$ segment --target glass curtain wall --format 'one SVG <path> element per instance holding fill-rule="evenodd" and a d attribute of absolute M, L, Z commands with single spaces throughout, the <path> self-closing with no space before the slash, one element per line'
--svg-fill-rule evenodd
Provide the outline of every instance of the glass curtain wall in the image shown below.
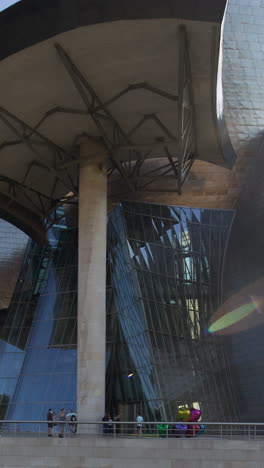
<path fill-rule="evenodd" d="M 77 229 L 66 229 L 65 225 L 61 224 L 50 231 L 48 244 L 44 249 L 31 240 L 28 244 L 28 248 L 13 297 L 2 324 L 0 333 L 1 373 L 2 390 L 1 416 L 8 419 L 27 420 L 42 420 L 46 418 L 47 410 L 51 407 L 57 413 L 63 406 L 67 410 L 76 406 L 77 324 Z"/>
<path fill-rule="evenodd" d="M 109 306 L 107 316 L 108 330 L 113 330 L 108 337 L 109 358 L 107 372 L 108 408 L 123 412 L 124 420 L 139 409 L 147 420 L 175 420 L 178 406 L 196 403 L 201 407 L 205 420 L 225 420 L 235 416 L 234 401 L 224 349 L 224 344 L 221 337 L 212 337 L 207 332 L 209 320 L 221 303 L 221 279 L 226 247 L 234 212 L 217 210 L 194 209 L 125 202 L 115 208 L 110 217 L 108 225 L 108 251 L 116 309 Z"/>
<path fill-rule="evenodd" d="M 119 411 L 123 420 L 134 420 L 136 411 L 143 412 L 145 420 L 175 420 L 178 406 L 195 403 L 200 405 L 205 420 L 230 420 L 236 417 L 231 376 L 226 358 L 224 337 L 208 335 L 208 322 L 221 303 L 221 280 L 226 247 L 234 213 L 230 211 L 195 209 L 139 203 L 122 202 L 109 214 L 108 231 L 107 308 L 106 398 L 107 409 L 115 414 Z M 1 418 L 28 420 L 44 420 L 50 406 L 57 414 L 61 407 L 76 409 L 77 361 L 77 283 L 78 233 L 76 228 L 68 228 L 63 220 L 50 231 L 48 246 L 42 247 L 29 240 L 24 261 L 10 305 L 1 316 L 0 341 L 0 374 Z M 67 220 L 76 227 L 76 218 L 73 212 L 67 214 Z"/>

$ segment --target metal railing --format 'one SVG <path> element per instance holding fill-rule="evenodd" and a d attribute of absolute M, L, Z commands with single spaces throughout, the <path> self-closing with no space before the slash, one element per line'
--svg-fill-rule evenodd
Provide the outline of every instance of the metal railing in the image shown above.
<path fill-rule="evenodd" d="M 199 422 L 195 423 L 163 421 L 161 422 L 143 422 L 141 425 L 136 422 L 126 421 L 98 421 L 94 422 L 80 421 L 75 422 L 67 421 L 68 422 L 57 421 L 53 422 L 43 421 L 0 420 L 0 436 L 19 436 L 42 437 L 46 436 L 55 437 L 72 437 L 95 436 L 109 437 L 144 438 L 150 437 L 155 438 L 202 438 L 248 440 L 264 439 L 264 423 L 249 423 Z"/>

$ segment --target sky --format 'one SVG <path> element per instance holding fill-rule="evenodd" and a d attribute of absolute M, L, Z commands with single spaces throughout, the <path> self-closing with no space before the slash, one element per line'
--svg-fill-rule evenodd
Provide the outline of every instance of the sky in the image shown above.
<path fill-rule="evenodd" d="M 1 11 L 7 8 L 15 3 L 16 3 L 21 0 L 0 0 L 0 11 Z"/>

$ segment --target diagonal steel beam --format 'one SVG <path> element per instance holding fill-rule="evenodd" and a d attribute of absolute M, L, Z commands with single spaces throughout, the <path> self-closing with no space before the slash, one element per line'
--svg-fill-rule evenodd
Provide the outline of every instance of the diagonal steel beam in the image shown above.
<path fill-rule="evenodd" d="M 178 182 L 178 169 L 177 169 L 172 157 L 167 147 L 164 147 L 166 153 L 170 164 L 173 171 L 176 177 L 176 178 Z"/>
<path fill-rule="evenodd" d="M 102 110 L 112 123 L 116 133 L 118 133 L 124 141 L 126 146 L 130 149 L 133 145 L 129 138 L 146 120 L 151 119 L 156 122 L 156 123 L 171 140 L 175 140 L 175 137 L 161 121 L 157 116 L 153 115 L 147 116 L 141 120 L 133 130 L 128 134 L 125 133 L 122 128 L 113 116 L 107 107 L 107 105 L 103 103 L 65 51 L 59 44 L 54 44 L 66 69 L 70 75 L 74 83 L 74 84 L 85 104 L 89 113 L 100 132 L 100 133 L 111 156 L 112 161 L 126 181 L 131 190 L 135 190 L 134 186 L 131 182 L 126 169 L 118 160 L 115 153 L 116 149 L 106 133 L 102 124 L 96 113 L 97 110 Z M 179 97 L 171 95 L 145 83 L 140 83 L 135 85 L 131 85 L 123 91 L 125 92 L 136 89 L 147 89 L 152 92 L 159 94 L 163 97 L 177 101 Z M 136 153 L 138 163 L 145 160 L 145 157 L 136 149 L 135 153 Z M 85 92 L 84 88 L 89 92 L 89 98 Z M 122 92 L 116 97 L 120 97 L 124 93 Z"/>
<path fill-rule="evenodd" d="M 160 178 L 164 179 L 164 176 L 169 173 L 171 172 L 171 166 L 170 168 L 158 175 L 152 178 L 148 181 L 144 183 L 144 184 L 140 186 L 139 190 L 141 190 L 147 186 L 155 182 L 156 181 L 162 179 Z M 173 178 L 174 180 L 174 177 Z"/>
<path fill-rule="evenodd" d="M 197 154 L 194 116 L 195 112 L 192 91 L 191 69 L 188 48 L 186 28 L 181 26 L 179 32 L 179 88 L 176 96 L 146 82 L 131 84 L 106 101 L 102 101 L 66 52 L 59 44 L 54 44 L 62 62 L 82 100 L 85 106 L 83 109 L 57 106 L 47 111 L 34 127 L 28 125 L 5 109 L 0 106 L 0 118 L 13 132 L 16 139 L 0 144 L 0 150 L 9 146 L 23 144 L 35 155 L 34 164 L 53 174 L 55 187 L 58 181 L 76 196 L 77 192 L 74 182 L 67 170 L 79 164 L 79 155 L 74 150 L 67 151 L 40 133 L 39 129 L 46 120 L 56 113 L 89 116 L 96 126 L 109 154 L 112 168 L 109 164 L 108 173 L 114 172 L 113 176 L 117 177 L 117 171 L 125 181 L 129 191 L 141 190 L 145 188 L 138 183 L 143 179 L 145 186 L 163 178 L 170 180 L 175 177 L 178 183 L 177 188 L 181 194 L 182 185 Z M 158 114 L 147 114 L 128 132 L 123 129 L 110 110 L 110 105 L 124 96 L 139 90 L 143 90 L 164 99 L 174 101 L 178 110 L 178 123 L 176 135 L 163 123 Z M 33 189 L 32 184 L 24 184 L 16 185 L 10 181 L 9 188 L 11 196 L 15 199 L 18 192 L 23 193 L 25 203 L 32 195 L 32 203 L 39 205 L 39 213 L 45 211 L 45 206 L 48 205 L 47 211 L 48 215 L 54 207 L 64 203 L 64 200 L 56 200 L 52 195 L 48 197 Z M 151 143 L 133 143 L 134 135 L 148 120 L 152 120 L 165 136 Z M 159 158 L 166 156 L 165 164 L 158 168 L 147 170 L 143 174 L 142 167 L 151 152 L 162 147 L 162 156 L 157 153 Z M 54 153 L 54 164 L 46 162 L 41 153 L 41 145 L 48 146 Z M 187 92 L 189 96 L 190 106 L 186 107 L 184 101 L 184 96 Z M 185 112 L 189 114 L 185 125 Z M 169 145 L 173 143 L 172 150 Z"/>
<path fill-rule="evenodd" d="M 20 125 L 22 126 L 20 127 L 27 129 L 28 132 L 34 134 L 33 133 L 40 138 L 40 139 L 48 144 L 59 152 L 64 153 L 62 154 L 67 154 L 67 152 L 60 146 L 55 143 L 47 137 L 40 133 L 39 131 L 35 130 L 28 124 L 6 109 L 4 107 L 0 106 L 0 115 L 2 114 L 9 118 L 13 121 Z M 26 135 L 21 135 L 21 140 L 23 136 L 24 139 Z"/>
<path fill-rule="evenodd" d="M 47 164 L 43 162 L 43 159 L 40 154 L 25 137 L 23 137 L 20 133 L 4 116 L 0 114 L 0 120 L 18 137 L 20 137 L 23 142 L 30 150 L 38 161 L 39 165 L 44 169 L 58 177 L 57 171 Z M 63 179 L 60 177 L 62 183 L 69 189 L 69 188 Z"/>
<path fill-rule="evenodd" d="M 178 101 L 178 96 L 172 94 L 153 86 L 146 82 L 140 83 L 132 84 L 128 86 L 108 100 L 103 103 L 103 105 L 97 105 L 91 111 L 73 108 L 57 106 L 47 111 L 35 126 L 29 136 L 30 137 L 33 132 L 37 130 L 48 118 L 57 113 L 64 113 L 80 115 L 90 115 L 95 112 L 103 118 L 103 114 L 98 114 L 100 110 L 101 110 L 115 102 L 123 96 L 134 90 L 141 90 L 139 89 L 147 90 L 164 98 L 174 101 Z"/>
<path fill-rule="evenodd" d="M 50 202 L 53 201 L 52 197 L 50 197 L 47 195 L 22 183 L 11 178 L 0 174 L 0 182 L 4 182 L 14 185 L 12 186 L 17 186 L 21 191 L 26 192 L 30 192 L 40 197 L 45 199 Z"/>
<path fill-rule="evenodd" d="M 21 133 L 10 120 L 12 120 L 22 126 L 22 128 L 26 128 L 32 130 L 32 128 L 24 122 L 18 118 L 2 107 L 0 107 L 0 119 L 14 134 L 21 142 L 27 146 L 29 150 L 33 153 L 40 166 L 60 179 L 61 183 L 69 190 L 76 190 L 75 187 L 68 185 L 58 172 L 51 166 L 44 162 L 43 163 L 43 158 L 39 152 L 35 149 L 33 145 L 28 138 Z M 57 151 L 65 151 L 57 145 L 46 137 L 42 135 L 39 132 L 35 132 L 41 139 Z"/>
<path fill-rule="evenodd" d="M 178 76 L 178 93 L 179 97 L 178 104 L 178 126 L 177 130 L 178 140 L 179 153 L 178 188 L 178 192 L 180 196 L 182 192 L 182 172 L 183 150 L 183 144 L 182 140 L 183 130 L 183 116 L 184 94 L 184 84 L 185 62 L 185 57 L 186 35 L 186 27 L 181 25 L 179 29 L 179 53 Z"/>
<path fill-rule="evenodd" d="M 178 193 L 182 194 L 182 186 L 191 167 L 190 159 L 192 162 L 197 155 L 197 141 L 195 117 L 195 111 L 192 84 L 191 64 L 190 61 L 186 28 L 183 24 L 179 29 L 179 55 L 178 78 L 178 93 L 179 97 L 178 102 L 178 117 L 177 132 L 179 153 L 178 162 L 179 160 L 178 175 Z M 186 107 L 184 100 L 184 96 L 187 92 L 188 94 L 190 105 Z M 184 122 L 185 113 L 189 113 L 186 125 Z M 192 151 L 192 146 L 194 147 L 194 151 Z M 189 145 L 189 141 L 191 141 L 191 145 Z M 189 163 L 186 165 L 186 160 Z"/>
<path fill-rule="evenodd" d="M 9 203 L 13 204 L 13 202 L 17 203 L 18 205 L 22 206 L 28 210 L 29 210 L 29 205 L 24 203 L 19 199 L 17 198 L 16 194 L 10 192 L 6 192 L 3 190 L 1 190 L 1 194 L 2 194 L 8 198 L 10 200 Z M 30 204 L 31 206 L 30 211 L 34 212 L 37 215 L 42 219 L 45 217 L 45 213 L 34 204 L 30 198 Z"/>
<path fill-rule="evenodd" d="M 112 143 L 105 131 L 103 126 L 100 121 L 100 120 L 94 111 L 93 102 L 98 102 L 106 114 L 112 122 L 114 122 L 115 127 L 119 130 L 123 137 L 125 137 L 125 134 L 119 125 L 107 109 L 100 100 L 92 88 L 85 79 L 70 58 L 63 48 L 56 42 L 55 46 L 63 63 L 73 82 L 82 99 L 91 115 L 91 116 L 99 131 L 104 141 L 104 143 L 111 156 L 111 159 L 113 163 L 122 175 L 126 181 L 131 191 L 136 191 L 128 176 L 124 170 L 120 162 L 116 160 L 115 155 L 113 151 Z M 86 89 L 90 95 L 90 99 L 88 98 L 87 93 L 83 90 Z M 131 143 L 128 140 L 127 143 Z"/>
<path fill-rule="evenodd" d="M 15 180 L 5 176 L 0 176 L 0 182 L 5 183 L 8 187 L 8 192 L 1 190 L 1 191 L 5 196 L 9 196 L 9 200 L 8 206 L 13 204 L 15 202 L 28 209 L 29 209 L 39 216 L 41 217 L 41 219 L 45 218 L 48 214 L 49 207 L 52 205 L 54 206 L 54 200 L 46 195 L 21 183 Z M 28 203 L 26 204 L 18 197 L 20 193 L 24 195 L 23 196 Z M 32 198 L 32 194 L 37 198 L 38 202 Z M 45 206 L 43 200 L 49 203 Z"/>
<path fill-rule="evenodd" d="M 163 165 L 156 168 L 150 170 L 142 174 L 142 178 L 143 178 L 150 175 L 151 174 L 152 174 L 166 168 L 166 169 L 171 165 L 167 163 Z"/>

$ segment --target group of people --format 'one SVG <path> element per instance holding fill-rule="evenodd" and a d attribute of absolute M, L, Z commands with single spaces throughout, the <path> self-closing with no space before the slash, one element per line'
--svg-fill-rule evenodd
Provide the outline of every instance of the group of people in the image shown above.
<path fill-rule="evenodd" d="M 59 423 L 59 430 L 60 428 L 59 437 L 63 439 L 66 428 L 66 422 L 68 422 L 70 430 L 70 434 L 73 436 L 77 431 L 77 416 L 75 412 L 71 408 L 67 416 L 64 408 L 61 409 L 57 417 L 54 411 L 50 408 L 48 411 L 47 415 L 48 427 L 48 437 L 52 437 L 55 432 L 56 434 L 57 427 Z"/>
<path fill-rule="evenodd" d="M 105 414 L 102 419 L 103 423 L 104 421 L 103 428 L 103 433 L 106 434 L 111 434 L 116 433 L 114 434 L 119 435 L 121 432 L 120 420 L 120 416 L 119 414 L 114 417 L 114 419 L 112 419 L 111 415 L 109 413 L 105 413 Z M 137 413 L 136 421 L 137 425 L 137 433 L 141 435 L 142 433 L 142 429 L 144 420 L 141 414 Z M 113 424 L 113 420 L 115 423 L 116 424 Z"/>
<path fill-rule="evenodd" d="M 63 407 L 60 411 L 57 416 L 55 413 L 50 407 L 47 414 L 48 432 L 48 436 L 51 437 L 57 433 L 57 426 L 59 426 L 59 437 L 63 439 L 68 422 L 71 436 L 75 435 L 77 431 L 77 414 L 71 408 L 67 415 Z M 103 423 L 103 434 L 111 434 L 115 433 L 117 435 L 121 434 L 120 416 L 118 413 L 113 420 L 109 413 L 105 413 L 102 419 Z M 142 429 L 144 420 L 141 414 L 137 413 L 136 421 L 137 425 L 137 433 L 142 435 Z"/>
<path fill-rule="evenodd" d="M 106 434 L 110 434 L 116 432 L 116 434 L 120 434 L 120 424 L 117 423 L 120 422 L 120 416 L 119 414 L 114 417 L 114 421 L 118 424 L 115 424 L 115 428 L 114 430 L 113 420 L 110 414 L 106 412 L 102 419 L 103 423 L 104 421 L 103 428 L 103 433 Z"/>
<path fill-rule="evenodd" d="M 162 434 L 170 432 L 170 435 L 192 437 L 204 433 L 204 426 L 200 424 L 197 424 L 201 416 L 201 411 L 192 407 L 190 408 L 181 407 L 178 411 L 177 418 L 180 423 L 178 423 L 170 429 L 168 424 L 158 424 L 158 433 Z M 50 408 L 47 413 L 48 435 L 50 437 L 57 433 L 57 426 L 59 426 L 59 437 L 63 439 L 67 424 L 69 425 L 70 433 L 72 437 L 77 431 L 77 415 L 71 408 L 67 415 L 64 408 L 62 408 L 57 417 L 54 411 Z M 120 415 L 118 414 L 112 419 L 110 413 L 105 413 L 102 419 L 103 425 L 103 434 L 114 434 L 119 435 L 121 432 Z M 137 412 L 136 421 L 137 433 L 142 436 L 142 431 L 144 420 L 141 414 Z M 182 424 L 185 422 L 191 422 L 195 424 L 190 425 Z"/>

